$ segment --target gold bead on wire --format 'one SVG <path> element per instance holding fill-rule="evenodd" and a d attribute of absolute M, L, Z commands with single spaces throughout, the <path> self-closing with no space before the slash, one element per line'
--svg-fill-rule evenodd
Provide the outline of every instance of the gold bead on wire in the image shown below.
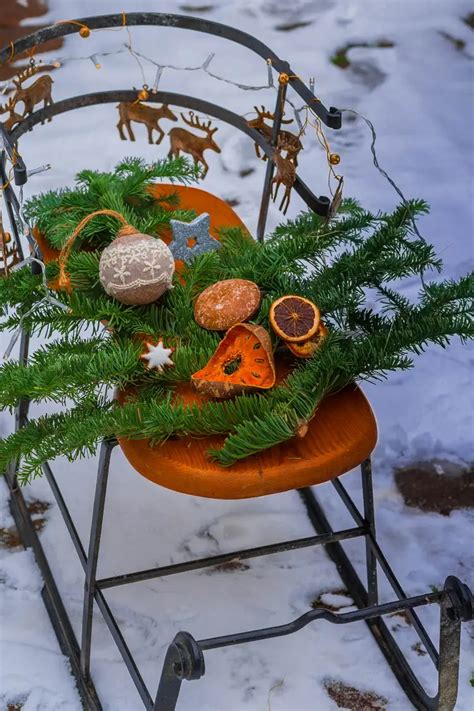
<path fill-rule="evenodd" d="M 148 85 L 144 84 L 142 89 L 138 92 L 137 97 L 140 101 L 145 101 L 149 99 L 150 95 L 149 89 Z"/>

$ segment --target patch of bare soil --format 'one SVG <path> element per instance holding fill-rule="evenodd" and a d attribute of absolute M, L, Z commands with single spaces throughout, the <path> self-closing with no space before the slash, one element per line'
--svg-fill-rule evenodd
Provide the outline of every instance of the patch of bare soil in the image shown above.
<path fill-rule="evenodd" d="M 416 643 L 412 645 L 411 649 L 419 656 L 426 656 L 427 652 L 422 645 L 421 642 L 416 642 Z"/>
<path fill-rule="evenodd" d="M 300 22 L 285 23 L 275 26 L 275 30 L 283 32 L 290 32 L 301 28 L 306 27 L 312 24 L 312 21 L 298 21 Z"/>
<path fill-rule="evenodd" d="M 453 510 L 465 508 L 474 508 L 474 467 L 467 468 L 446 460 L 434 460 L 430 462 L 419 462 L 395 472 L 395 482 L 404 499 L 406 505 L 417 508 L 427 512 L 435 512 L 448 516 Z"/>
<path fill-rule="evenodd" d="M 215 573 L 227 573 L 250 570 L 250 566 L 242 561 L 238 560 L 234 560 L 228 562 L 217 565 L 209 569 L 207 574 L 211 575 Z"/>
<path fill-rule="evenodd" d="M 183 4 L 185 5 L 180 5 L 179 9 L 184 12 L 195 13 L 206 13 L 210 12 L 214 9 L 214 5 L 197 5 Z"/>
<path fill-rule="evenodd" d="M 242 178 L 246 177 L 254 173 L 256 169 L 252 168 L 247 168 L 240 171 L 239 172 L 239 176 Z"/>
<path fill-rule="evenodd" d="M 26 19 L 40 17 L 46 14 L 48 8 L 46 0 L 0 0 L 0 47 L 3 47 L 23 36 L 34 32 L 47 26 L 43 24 L 30 24 L 26 26 L 20 26 L 21 22 Z M 0 81 L 5 81 L 13 76 L 25 66 L 24 62 L 15 62 L 0 66 Z M 34 54 L 60 49 L 63 44 L 63 38 L 44 43 Z M 29 54 L 21 53 L 14 60 L 23 60 L 29 58 Z"/>
<path fill-rule="evenodd" d="M 237 198 L 230 198 L 225 200 L 225 202 L 231 207 L 235 207 L 239 205 L 241 201 Z"/>
<path fill-rule="evenodd" d="M 337 49 L 330 59 L 333 64 L 342 69 L 348 69 L 352 64 L 349 58 L 348 54 L 351 49 L 358 48 L 394 48 L 394 43 L 390 40 L 383 39 L 373 42 L 361 42 L 349 43 L 344 46 Z"/>
<path fill-rule="evenodd" d="M 33 500 L 27 504 L 28 511 L 33 518 L 33 523 L 34 527 L 37 532 L 41 531 L 44 527 L 48 519 L 44 515 L 50 506 L 48 503 L 37 500 Z M 17 548 L 22 546 L 20 537 L 16 527 L 12 526 L 13 527 L 6 528 L 0 527 L 0 547 L 11 549 Z"/>
<path fill-rule="evenodd" d="M 461 52 L 466 48 L 466 43 L 463 39 L 456 37 L 449 33 L 445 31 L 440 31 L 440 35 L 444 38 L 451 43 L 454 48 Z"/>
<path fill-rule="evenodd" d="M 474 30 L 474 12 L 471 12 L 466 16 L 462 19 L 465 24 L 473 30 Z"/>
<path fill-rule="evenodd" d="M 401 610 L 397 612 L 395 612 L 390 614 L 389 617 L 394 618 L 398 618 L 402 620 L 408 625 L 412 625 L 412 621 L 410 616 L 407 610 Z"/>
<path fill-rule="evenodd" d="M 336 704 L 340 708 L 348 709 L 351 711 L 378 711 L 385 709 L 388 703 L 387 699 L 372 692 L 362 691 L 350 686 L 348 686 L 339 681 L 327 680 L 324 685 L 327 692 L 330 697 Z"/>

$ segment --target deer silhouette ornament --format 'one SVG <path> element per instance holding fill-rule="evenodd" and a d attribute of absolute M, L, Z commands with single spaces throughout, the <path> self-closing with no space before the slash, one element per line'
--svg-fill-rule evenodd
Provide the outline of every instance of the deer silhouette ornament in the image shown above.
<path fill-rule="evenodd" d="M 204 131 L 206 135 L 202 136 L 197 135 L 190 132 L 186 129 L 178 127 L 173 129 L 169 132 L 170 140 L 170 146 L 169 157 L 179 157 L 181 151 L 192 156 L 195 165 L 201 163 L 204 167 L 202 178 L 207 174 L 209 167 L 203 155 L 204 151 L 208 149 L 212 150 L 219 154 L 221 150 L 214 140 L 213 136 L 219 128 L 211 128 L 211 120 L 204 125 L 200 123 L 199 117 L 194 117 L 194 112 L 190 111 L 188 120 L 181 112 L 181 117 L 186 124 L 194 128 Z"/>
<path fill-rule="evenodd" d="M 123 128 L 125 125 L 131 141 L 135 141 L 135 137 L 131 125 L 132 121 L 146 125 L 148 133 L 148 140 L 151 145 L 153 142 L 153 131 L 157 130 L 159 134 L 156 144 L 159 145 L 165 136 L 165 132 L 160 128 L 159 121 L 162 119 L 167 119 L 173 121 L 178 121 L 177 117 L 165 103 L 159 108 L 152 107 L 141 103 L 131 102 L 122 102 L 117 105 L 120 117 L 117 126 L 121 140 L 127 140 Z"/>
<path fill-rule="evenodd" d="M 275 150 L 273 154 L 272 159 L 276 169 L 276 173 L 272 180 L 271 187 L 271 198 L 276 201 L 280 185 L 285 186 L 285 191 L 279 208 L 285 215 L 290 204 L 291 191 L 296 179 L 296 167 L 293 159 L 289 157 L 283 157 L 280 151 Z"/>
<path fill-rule="evenodd" d="M 42 68 L 32 65 L 25 70 L 19 73 L 13 81 L 16 90 L 12 98 L 14 108 L 19 103 L 24 103 L 24 112 L 22 118 L 29 114 L 32 114 L 36 105 L 41 102 L 44 102 L 44 108 L 53 104 L 52 91 L 53 79 L 48 75 L 41 76 L 32 84 L 24 89 L 23 82 L 35 75 Z M 49 118 L 48 123 L 53 119 Z"/>
<path fill-rule="evenodd" d="M 14 126 L 18 123 L 22 121 L 23 116 L 15 112 L 15 103 L 13 97 L 10 97 L 9 102 L 0 108 L 0 115 L 9 112 L 9 117 L 3 122 L 3 126 L 6 131 L 11 131 Z"/>
<path fill-rule="evenodd" d="M 299 153 L 303 148 L 302 142 L 297 135 L 285 130 L 280 130 L 277 140 L 277 146 L 280 151 L 286 151 L 288 158 L 292 158 L 296 167 L 298 164 L 297 158 Z M 266 110 L 263 105 L 260 110 L 257 106 L 253 106 L 258 116 L 255 118 L 247 121 L 248 126 L 256 130 L 263 135 L 269 144 L 272 137 L 272 126 L 266 123 L 265 118 L 274 122 L 275 114 Z M 255 149 L 257 157 L 261 159 L 260 147 L 255 143 Z M 289 124 L 293 122 L 293 119 L 282 119 L 281 124 Z M 263 160 L 267 159 L 267 155 L 263 155 Z"/>

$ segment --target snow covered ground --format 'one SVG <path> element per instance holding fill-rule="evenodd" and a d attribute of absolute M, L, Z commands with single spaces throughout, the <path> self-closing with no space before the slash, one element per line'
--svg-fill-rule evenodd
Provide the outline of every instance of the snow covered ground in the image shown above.
<path fill-rule="evenodd" d="M 473 9 L 468 1 L 354 0 L 170 0 L 128 0 L 120 6 L 113 0 L 50 0 L 49 21 L 132 9 L 189 13 L 229 24 L 255 34 L 280 54 L 305 81 L 315 75 L 316 91 L 326 105 L 353 108 L 368 116 L 377 127 L 379 160 L 408 196 L 425 198 L 432 205 L 432 214 L 421 221 L 420 229 L 443 256 L 446 276 L 456 277 L 467 271 L 472 257 L 473 70 L 474 32 L 462 19 Z M 447 574 L 455 574 L 473 586 L 472 511 L 457 511 L 446 517 L 405 507 L 393 481 L 393 468 L 399 464 L 437 457 L 468 463 L 472 458 L 472 350 L 455 344 L 446 352 L 434 348 L 419 359 L 413 372 L 393 375 L 386 383 L 365 387 L 379 421 L 380 439 L 374 458 L 378 535 L 410 595 L 422 593 L 434 585 L 441 587 Z M 321 550 L 308 550 L 251 560 L 242 570 L 198 572 L 120 588 L 107 594 L 147 683 L 154 694 L 166 647 L 177 631 L 184 628 L 199 638 L 288 621 L 305 611 L 316 597 L 342 590 L 337 572 Z M 328 711 L 337 707 L 324 688 L 328 678 L 386 698 L 389 711 L 401 711 L 411 708 L 363 623 L 339 628 L 319 622 L 289 637 L 206 654 L 207 673 L 201 681 L 184 684 L 178 709 L 210 711 Z M 115 450 L 107 504 L 99 574 L 103 576 L 312 533 L 296 494 L 233 503 L 195 499 L 159 488 L 137 475 Z M 23 703 L 23 711 L 74 711 L 81 706 L 67 665 L 59 650 L 40 597 L 41 582 L 30 551 L 4 549 L 0 551 L 1 704 Z M 163 156 L 168 148 L 147 145 L 144 130 L 137 129 L 137 143 L 121 143 L 116 130 L 117 112 L 111 104 L 66 114 L 23 138 L 21 148 L 29 168 L 50 162 L 53 170 L 29 181 L 27 194 L 69 184 L 77 170 L 85 167 L 109 169 L 124 155 Z M 245 84 L 266 84 L 266 66 L 243 49 L 215 38 L 165 29 L 132 29 L 134 48 L 160 62 L 197 67 L 214 51 L 211 71 Z M 213 155 L 204 188 L 238 202 L 237 211 L 254 230 L 264 167 L 254 159 L 252 143 L 222 124 L 216 137 L 223 149 L 221 156 Z M 370 156 L 370 136 L 362 120 L 351 121 L 347 120 L 341 132 L 327 132 L 333 150 L 341 154 L 346 194 L 357 198 L 370 209 L 390 209 L 398 198 L 374 168 Z M 77 633 L 80 629 L 82 572 L 46 483 L 38 480 L 28 488 L 27 498 L 51 503 L 41 535 Z M 126 53 L 102 58 L 99 72 L 90 60 L 72 61 L 54 75 L 55 99 L 99 89 L 140 86 L 143 82 L 137 63 Z M 107 711 L 140 711 L 140 701 L 102 619 L 95 618 L 93 676 Z M 256 104 L 273 104 L 275 91 L 243 91 L 198 72 L 165 71 L 159 87 L 204 97 L 244 114 Z M 85 546 L 88 539 L 96 460 L 54 465 Z M 94 33 L 90 39 L 68 38 L 60 55 L 73 58 L 118 48 L 128 39 L 125 31 Z M 319 195 L 327 193 L 323 151 L 309 131 L 301 159 L 301 176 Z M 473 709 L 473 629 L 464 626 L 458 711 Z M 389 622 L 424 682 L 434 687 L 429 657 L 417 654 L 413 629 L 399 616 Z M 351 49 L 351 66 L 343 71 L 328 59 L 347 43 L 373 43 L 389 39 L 393 47 Z M 349 523 L 327 486 L 317 489 L 336 525 Z M 438 610 L 429 608 L 420 615 L 437 638 Z M 5 487 L 1 488 L 2 527 L 11 526 Z M 348 548 L 357 567 L 364 564 L 363 548 L 354 541 Z M 356 473 L 343 478 L 357 499 L 359 493 Z M 146 83 L 153 84 L 155 67 L 144 61 Z M 288 216 L 296 215 L 302 206 L 295 194 Z M 271 207 L 269 228 L 280 222 L 280 214 Z M 348 605 L 352 601 L 330 597 L 323 601 Z M 3 434 L 11 427 L 6 415 L 0 424 Z"/>

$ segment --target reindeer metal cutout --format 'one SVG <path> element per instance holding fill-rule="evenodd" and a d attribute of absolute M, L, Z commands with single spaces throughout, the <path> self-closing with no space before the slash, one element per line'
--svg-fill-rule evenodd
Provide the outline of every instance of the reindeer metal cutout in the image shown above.
<path fill-rule="evenodd" d="M 29 114 L 32 114 L 36 105 L 41 102 L 44 102 L 44 108 L 54 103 L 52 97 L 52 89 L 53 79 L 48 75 L 41 76 L 32 84 L 29 87 L 23 88 L 23 82 L 35 75 L 42 68 L 34 65 L 32 65 L 18 74 L 13 80 L 16 90 L 12 98 L 14 107 L 19 103 L 24 103 L 24 112 L 22 118 Z M 49 118 L 48 123 L 53 119 Z"/>
<path fill-rule="evenodd" d="M 293 159 L 288 157 L 283 157 L 280 151 L 275 150 L 272 157 L 272 160 L 276 168 L 276 172 L 271 184 L 271 198 L 276 201 L 280 185 L 284 185 L 285 191 L 279 208 L 285 215 L 290 204 L 291 191 L 296 179 L 296 167 Z"/>
<path fill-rule="evenodd" d="M 177 117 L 169 108 L 167 104 L 163 104 L 160 108 L 155 108 L 141 103 L 131 102 L 122 102 L 117 105 L 120 117 L 117 126 L 121 140 L 127 140 L 123 128 L 126 125 L 130 140 L 135 142 L 135 137 L 131 125 L 132 121 L 146 125 L 148 133 L 148 142 L 153 145 L 153 131 L 157 130 L 160 134 L 155 144 L 159 145 L 165 136 L 165 132 L 161 128 L 159 124 L 159 120 L 166 119 L 173 121 L 178 121 Z"/>
<path fill-rule="evenodd" d="M 0 214 L 0 278 L 9 277 L 10 269 L 21 261 L 16 245 L 12 244 L 11 235 L 4 231 L 1 216 Z"/>
<path fill-rule="evenodd" d="M 299 153 L 303 148 L 302 143 L 298 136 L 286 130 L 281 130 L 278 136 L 277 143 L 278 150 L 287 152 L 287 158 L 292 158 L 296 167 L 298 164 L 297 158 Z M 274 121 L 274 114 L 266 110 L 263 105 L 260 110 L 256 105 L 254 107 L 258 117 L 247 122 L 248 126 L 255 129 L 264 136 L 268 143 L 271 141 L 272 133 L 272 126 L 266 123 L 265 118 Z M 255 149 L 257 157 L 261 159 L 260 147 L 255 143 Z M 293 122 L 293 119 L 282 119 L 281 124 L 289 124 Z M 266 155 L 263 155 L 263 160 L 267 159 Z"/>
<path fill-rule="evenodd" d="M 214 140 L 213 136 L 219 128 L 211 128 L 211 122 L 210 120 L 204 125 L 200 123 L 199 117 L 194 117 L 194 112 L 190 111 L 188 120 L 181 112 L 181 117 L 186 124 L 194 128 L 204 131 L 206 136 L 202 137 L 192 133 L 183 128 L 174 128 L 169 132 L 170 140 L 170 146 L 169 157 L 179 157 L 181 151 L 192 156 L 195 165 L 201 163 L 204 167 L 202 178 L 207 174 L 209 167 L 203 155 L 204 151 L 208 149 L 212 150 L 219 154 L 221 150 Z"/>
<path fill-rule="evenodd" d="M 23 116 L 15 112 L 15 100 L 11 96 L 8 103 L 0 108 L 0 115 L 9 112 L 9 117 L 3 122 L 3 126 L 6 131 L 11 131 L 14 126 L 18 123 L 22 121 Z"/>

